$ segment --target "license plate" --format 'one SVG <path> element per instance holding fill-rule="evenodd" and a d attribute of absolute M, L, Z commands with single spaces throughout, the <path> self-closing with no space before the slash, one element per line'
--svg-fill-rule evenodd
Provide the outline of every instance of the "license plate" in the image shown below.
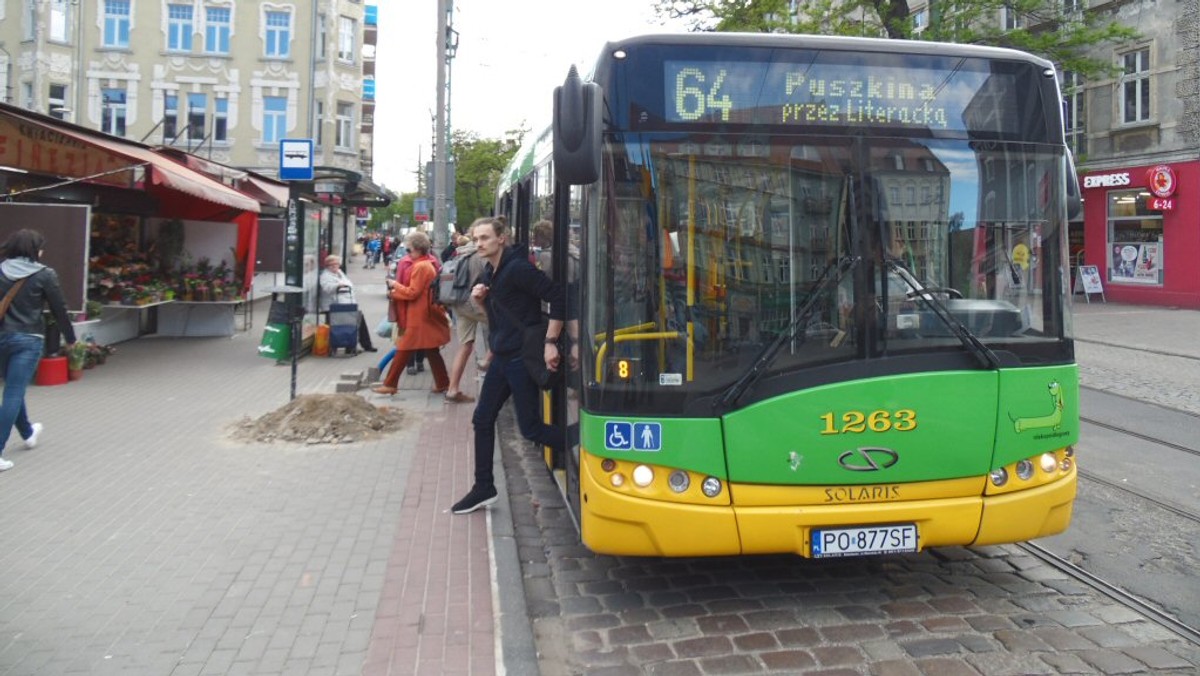
<path fill-rule="evenodd" d="M 811 534 L 811 554 L 813 558 L 916 552 L 918 548 L 917 527 L 913 524 L 827 529 L 812 529 Z"/>

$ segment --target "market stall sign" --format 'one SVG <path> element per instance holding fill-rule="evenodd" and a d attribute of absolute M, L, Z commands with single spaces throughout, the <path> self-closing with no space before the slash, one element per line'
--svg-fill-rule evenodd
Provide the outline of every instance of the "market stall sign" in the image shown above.
<path fill-rule="evenodd" d="M 34 123 L 6 114 L 0 114 L 0 165 L 35 173 L 71 178 L 94 176 L 90 181 L 123 187 L 132 187 L 134 180 L 132 169 L 99 176 L 95 175 L 135 164 L 123 156 L 108 152 L 75 135 L 62 133 L 51 126 Z"/>

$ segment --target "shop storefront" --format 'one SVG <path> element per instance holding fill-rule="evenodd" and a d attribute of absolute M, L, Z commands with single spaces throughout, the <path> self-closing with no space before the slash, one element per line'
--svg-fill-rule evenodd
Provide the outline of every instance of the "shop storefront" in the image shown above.
<path fill-rule="evenodd" d="M 1200 308 L 1200 226 L 1200 161 L 1193 161 L 1109 169 L 1088 173 L 1081 178 L 1084 207 L 1084 265 L 1097 267 L 1103 278 L 1105 294 L 1109 300 L 1126 303 Z"/>

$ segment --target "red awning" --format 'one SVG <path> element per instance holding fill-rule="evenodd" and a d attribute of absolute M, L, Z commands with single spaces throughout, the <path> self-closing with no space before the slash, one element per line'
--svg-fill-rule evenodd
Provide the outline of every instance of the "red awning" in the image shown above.
<path fill-rule="evenodd" d="M 238 181 L 238 187 L 248 193 L 261 195 L 260 200 L 272 206 L 286 207 L 289 200 L 290 189 L 287 184 L 252 173 L 248 173 L 244 179 Z M 275 204 L 270 204 L 271 200 Z"/>
<path fill-rule="evenodd" d="M 217 204 L 255 213 L 261 212 L 259 202 L 200 173 L 191 169 L 168 157 L 156 153 L 148 148 L 94 136 L 85 136 L 81 139 L 108 149 L 137 161 L 148 163 L 150 170 L 150 181 L 154 184 L 183 192 L 200 199 Z"/>
<path fill-rule="evenodd" d="M 203 201 L 242 211 L 259 214 L 259 202 L 166 156 L 158 154 L 148 146 L 99 133 L 89 133 L 65 124 L 50 124 L 6 105 L 4 113 L 22 121 L 19 138 L 7 139 L 0 146 L 6 149 L 11 145 L 14 151 L 7 153 L 19 159 L 28 154 L 33 164 L 45 164 L 49 172 L 71 178 L 84 178 L 98 168 L 108 171 L 120 168 L 120 157 L 124 157 L 132 166 L 146 166 L 146 190 L 152 185 L 181 192 Z M 88 163 L 78 159 L 79 151 L 71 152 L 80 145 L 106 151 L 106 160 Z M 38 166 L 30 168 L 12 164 L 17 167 L 38 171 Z"/>

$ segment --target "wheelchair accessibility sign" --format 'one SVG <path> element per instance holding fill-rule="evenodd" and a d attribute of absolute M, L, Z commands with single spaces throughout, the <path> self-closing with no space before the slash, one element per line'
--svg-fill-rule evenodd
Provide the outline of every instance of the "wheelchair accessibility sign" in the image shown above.
<path fill-rule="evenodd" d="M 662 447 L 662 433 L 661 424 L 657 422 L 605 421 L 605 450 L 620 451 L 640 451 L 651 452 L 660 451 Z"/>

